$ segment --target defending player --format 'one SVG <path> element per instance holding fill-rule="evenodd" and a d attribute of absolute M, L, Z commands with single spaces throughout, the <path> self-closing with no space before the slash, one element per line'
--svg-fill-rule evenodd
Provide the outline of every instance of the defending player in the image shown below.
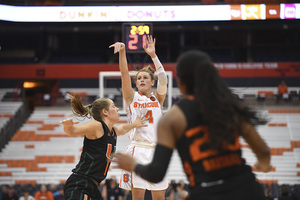
<path fill-rule="evenodd" d="M 132 124 L 124 124 L 117 127 L 114 126 L 119 120 L 118 108 L 115 106 L 113 101 L 107 98 L 102 98 L 95 100 L 91 105 L 83 106 L 79 96 L 78 95 L 72 96 L 70 94 L 71 102 L 74 114 L 79 117 L 85 117 L 92 118 L 95 119 L 82 125 L 73 126 L 80 122 L 75 122 L 71 119 L 64 120 L 60 123 L 64 125 L 64 130 L 67 135 L 74 136 L 85 135 L 84 140 L 83 149 L 79 162 L 73 170 L 64 187 L 64 196 L 66 200 L 78 200 L 103 199 L 98 189 L 100 182 L 105 179 L 110 165 L 109 156 L 115 151 L 117 136 L 122 135 L 126 133 L 133 128 L 146 127 L 143 124 L 146 120 L 138 116 Z"/>

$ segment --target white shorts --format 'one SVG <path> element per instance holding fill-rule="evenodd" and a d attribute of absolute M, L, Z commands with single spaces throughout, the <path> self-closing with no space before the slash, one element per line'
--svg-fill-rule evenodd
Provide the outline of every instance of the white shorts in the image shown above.
<path fill-rule="evenodd" d="M 120 188 L 127 190 L 131 190 L 132 186 L 133 188 L 137 188 L 151 190 L 163 190 L 167 189 L 168 185 L 168 181 L 165 175 L 164 179 L 161 182 L 157 183 L 153 183 L 149 182 L 137 175 L 133 172 L 130 172 L 123 170 L 122 171 L 120 183 Z M 135 158 L 138 163 L 143 164 L 147 164 L 151 162 L 154 154 L 155 148 L 149 148 L 134 146 L 131 144 L 126 148 L 125 152 L 130 155 L 131 155 Z"/>

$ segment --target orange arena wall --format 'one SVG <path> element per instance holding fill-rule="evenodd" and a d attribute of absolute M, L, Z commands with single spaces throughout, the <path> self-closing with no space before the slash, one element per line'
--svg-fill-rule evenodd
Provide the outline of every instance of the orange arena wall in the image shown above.
<path fill-rule="evenodd" d="M 118 64 L 14 64 L 12 65 L 8 64 L 0 65 L 0 79 L 54 79 L 79 79 L 83 78 L 88 79 L 98 79 L 100 71 L 118 71 L 119 69 Z M 292 62 L 290 63 L 215 63 L 215 65 L 218 69 L 221 76 L 225 78 L 255 78 L 272 77 L 276 78 L 287 77 L 300 77 L 300 62 Z M 165 71 L 173 71 L 174 78 L 176 75 L 175 71 L 176 65 L 175 63 L 164 63 Z M 129 69 L 131 69 L 131 65 L 129 65 Z"/>

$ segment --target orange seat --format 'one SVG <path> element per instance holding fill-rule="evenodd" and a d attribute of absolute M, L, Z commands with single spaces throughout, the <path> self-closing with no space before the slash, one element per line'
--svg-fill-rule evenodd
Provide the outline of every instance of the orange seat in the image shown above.
<path fill-rule="evenodd" d="M 25 145 L 25 148 L 32 149 L 35 147 L 32 143 L 31 145 Z"/>
<path fill-rule="evenodd" d="M 47 168 L 45 167 L 41 167 L 40 166 L 39 171 L 45 171 L 43 172 L 47 171 Z"/>
<path fill-rule="evenodd" d="M 277 125 L 281 127 L 286 127 L 287 125 L 287 123 L 278 123 Z"/>
<path fill-rule="evenodd" d="M 296 109 L 291 109 L 290 113 L 300 113 L 300 110 Z"/>
<path fill-rule="evenodd" d="M 47 159 L 47 156 L 36 156 L 35 159 L 37 162 L 38 163 L 46 163 Z"/>
<path fill-rule="evenodd" d="M 2 114 L 2 117 L 6 117 L 11 118 L 12 116 L 12 114 L 8 113 L 4 114 Z"/>
<path fill-rule="evenodd" d="M 289 113 L 291 111 L 288 109 L 283 109 L 282 108 L 281 113 Z"/>
<path fill-rule="evenodd" d="M 279 155 L 283 155 L 284 152 L 290 150 L 287 148 L 280 148 L 278 149 L 279 151 Z"/>
<path fill-rule="evenodd" d="M 291 141 L 291 146 L 294 148 L 300 148 L 300 141 Z"/>
<path fill-rule="evenodd" d="M 58 163 L 58 156 L 50 156 L 50 163 Z"/>
<path fill-rule="evenodd" d="M 258 91 L 257 93 L 259 97 L 273 97 L 274 96 L 274 92 L 272 91 Z"/>
<path fill-rule="evenodd" d="M 270 148 L 271 155 L 278 155 L 277 149 L 275 148 Z"/>
<path fill-rule="evenodd" d="M 0 176 L 12 176 L 12 172 L 0 172 Z"/>
<path fill-rule="evenodd" d="M 34 186 L 38 183 L 37 182 L 36 180 L 15 180 L 15 184 L 17 184 L 21 186 L 23 186 L 29 184 Z"/>
<path fill-rule="evenodd" d="M 65 114 L 50 114 L 47 116 L 52 117 L 65 117 Z"/>
<path fill-rule="evenodd" d="M 75 157 L 73 156 L 65 156 L 64 160 L 66 164 L 67 163 L 74 163 L 75 159 Z"/>
<path fill-rule="evenodd" d="M 65 156 L 58 156 L 58 163 L 63 163 L 64 157 Z"/>

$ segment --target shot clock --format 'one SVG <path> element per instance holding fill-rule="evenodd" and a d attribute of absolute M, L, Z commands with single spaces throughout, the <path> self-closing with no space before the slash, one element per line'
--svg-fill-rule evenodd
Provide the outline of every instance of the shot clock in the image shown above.
<path fill-rule="evenodd" d="M 144 52 L 143 47 L 143 45 L 145 41 L 144 39 L 148 36 L 146 35 L 152 35 L 152 24 L 150 23 L 123 23 L 122 32 L 123 30 L 123 42 L 125 43 L 126 47 L 126 51 L 129 53 L 140 53 Z"/>

